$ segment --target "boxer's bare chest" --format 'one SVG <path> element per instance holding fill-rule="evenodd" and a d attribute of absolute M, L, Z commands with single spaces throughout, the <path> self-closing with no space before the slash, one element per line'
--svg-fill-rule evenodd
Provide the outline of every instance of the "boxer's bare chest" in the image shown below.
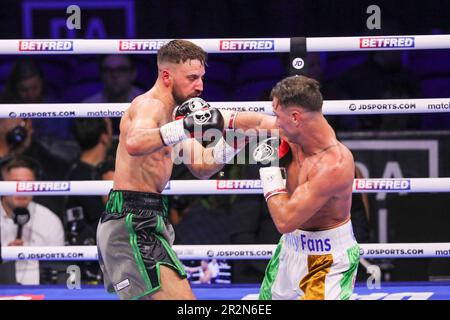
<path fill-rule="evenodd" d="M 306 157 L 301 150 L 299 146 L 290 144 L 291 149 L 292 153 L 292 159 L 291 163 L 287 166 L 286 170 L 287 176 L 287 188 L 290 194 L 296 189 L 296 187 L 308 181 L 308 174 L 313 166 L 315 162 L 319 160 L 317 156 Z"/>

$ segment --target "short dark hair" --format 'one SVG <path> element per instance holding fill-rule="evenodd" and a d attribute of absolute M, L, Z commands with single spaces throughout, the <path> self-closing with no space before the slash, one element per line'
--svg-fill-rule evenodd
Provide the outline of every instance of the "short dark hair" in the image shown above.
<path fill-rule="evenodd" d="M 18 88 L 19 85 L 22 81 L 30 78 L 36 76 L 40 78 L 43 84 L 43 94 L 45 94 L 45 83 L 44 79 L 43 74 L 37 63 L 31 58 L 19 58 L 14 64 L 8 78 L 7 82 L 5 86 L 3 97 L 6 103 L 20 103 L 21 101 Z"/>
<path fill-rule="evenodd" d="M 172 40 L 164 45 L 158 50 L 157 57 L 157 61 L 158 65 L 161 63 L 166 62 L 178 64 L 183 63 L 189 60 L 198 60 L 204 65 L 206 65 L 207 59 L 207 54 L 202 48 L 191 42 L 186 40 Z"/>
<path fill-rule="evenodd" d="M 107 129 L 105 119 L 101 118 L 78 118 L 74 120 L 73 128 L 73 132 L 75 139 L 78 143 L 82 151 L 91 149 L 96 146 L 99 142 L 102 134 L 107 132 Z"/>
<path fill-rule="evenodd" d="M 32 171 L 34 175 L 36 180 L 42 178 L 42 167 L 38 161 L 30 157 L 23 155 L 19 155 L 13 156 L 8 157 L 1 162 L 1 177 L 4 181 L 4 173 L 10 171 L 15 168 L 27 168 Z"/>
<path fill-rule="evenodd" d="M 319 82 L 311 78 L 304 76 L 292 76 L 284 79 L 276 84 L 271 93 L 271 99 L 276 98 L 279 100 L 281 106 L 297 105 L 309 111 L 316 112 L 321 112 L 322 109 L 323 99 L 322 95 L 319 89 L 320 87 Z"/>

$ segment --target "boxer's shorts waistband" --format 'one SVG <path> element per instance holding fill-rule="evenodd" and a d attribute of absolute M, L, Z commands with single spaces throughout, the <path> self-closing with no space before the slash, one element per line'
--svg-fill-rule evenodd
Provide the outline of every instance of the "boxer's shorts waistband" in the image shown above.
<path fill-rule="evenodd" d="M 161 215 L 166 217 L 168 214 L 168 200 L 167 196 L 155 193 L 143 192 L 124 190 L 110 190 L 108 197 L 108 201 L 106 205 L 106 212 L 113 214 L 117 213 L 120 214 L 132 213 L 136 215 L 146 215 L 150 212 L 156 212 Z"/>
<path fill-rule="evenodd" d="M 283 234 L 283 247 L 287 250 L 305 254 L 327 254 L 344 250 L 346 250 L 357 243 L 353 231 L 351 220 L 342 225 L 331 229 L 320 231 L 307 231 L 299 229 L 287 234 Z"/>

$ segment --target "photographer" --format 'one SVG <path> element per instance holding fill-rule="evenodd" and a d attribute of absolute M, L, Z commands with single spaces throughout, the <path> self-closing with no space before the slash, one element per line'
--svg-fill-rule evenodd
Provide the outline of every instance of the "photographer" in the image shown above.
<path fill-rule="evenodd" d="M 107 118 L 79 118 L 74 120 L 73 134 L 81 149 L 81 154 L 78 160 L 69 171 L 67 180 L 90 180 L 111 179 L 111 174 L 114 170 L 114 163 L 105 162 L 108 151 L 112 144 L 112 127 L 111 120 Z M 96 245 L 96 230 L 99 219 L 105 204 L 101 196 L 70 196 L 66 198 L 64 221 L 66 230 L 68 245 Z M 82 269 L 82 280 L 89 283 L 98 283 L 101 279 L 101 274 L 98 263 L 88 262 L 81 263 Z"/>
<path fill-rule="evenodd" d="M 107 118 L 79 118 L 74 121 L 73 133 L 75 138 L 81 149 L 81 153 L 78 161 L 74 163 L 67 176 L 67 180 L 73 181 L 88 180 L 98 180 L 102 179 L 97 170 L 97 166 L 105 160 L 108 151 L 112 143 L 112 127 L 111 120 Z M 68 196 L 66 199 L 64 220 L 66 225 L 68 236 L 68 241 L 70 245 L 95 245 L 95 234 L 100 215 L 103 210 L 104 205 L 101 196 Z"/>

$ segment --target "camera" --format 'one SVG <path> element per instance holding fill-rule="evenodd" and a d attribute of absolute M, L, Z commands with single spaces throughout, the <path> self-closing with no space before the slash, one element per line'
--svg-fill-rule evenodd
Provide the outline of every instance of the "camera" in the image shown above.
<path fill-rule="evenodd" d="M 68 241 L 70 245 L 95 245 L 95 236 L 92 232 L 89 227 L 84 220 L 84 212 L 82 206 L 66 209 L 66 230 Z"/>
<path fill-rule="evenodd" d="M 24 142 L 27 137 L 28 133 L 27 130 L 23 124 L 19 125 L 18 125 L 8 132 L 7 131 L 6 137 L 6 141 L 9 147 L 14 150 L 21 146 Z"/>

